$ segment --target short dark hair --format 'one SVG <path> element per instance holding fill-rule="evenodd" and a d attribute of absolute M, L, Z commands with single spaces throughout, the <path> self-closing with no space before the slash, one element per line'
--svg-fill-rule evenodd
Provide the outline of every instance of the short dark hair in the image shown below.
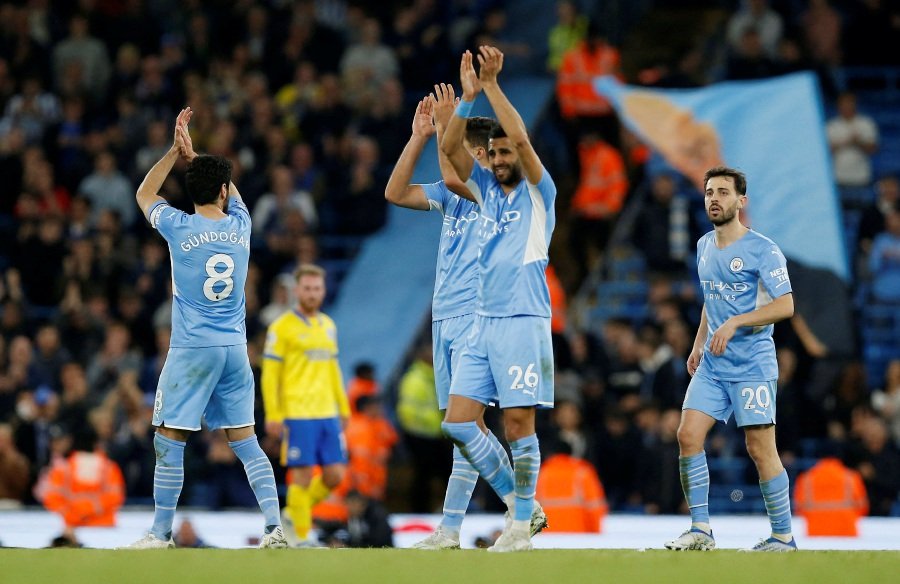
<path fill-rule="evenodd" d="M 507 137 L 505 130 L 498 123 L 492 128 L 488 136 L 488 139 L 491 140 L 499 138 L 503 138 Z"/>
<path fill-rule="evenodd" d="M 185 177 L 187 190 L 190 197 L 195 205 L 204 205 L 212 203 L 218 198 L 221 186 L 231 183 L 232 164 L 229 160 L 221 156 L 205 155 L 198 155 L 188 166 Z"/>
<path fill-rule="evenodd" d="M 497 124 L 492 118 L 486 117 L 471 117 L 466 120 L 466 125 L 465 138 L 471 146 L 480 147 L 487 149 L 489 140 L 490 133 Z"/>
<path fill-rule="evenodd" d="M 718 166 L 707 170 L 704 176 L 704 186 L 712 177 L 729 177 L 733 180 L 736 192 L 740 195 L 746 195 L 747 181 L 744 173 L 736 169 L 723 166 Z"/>

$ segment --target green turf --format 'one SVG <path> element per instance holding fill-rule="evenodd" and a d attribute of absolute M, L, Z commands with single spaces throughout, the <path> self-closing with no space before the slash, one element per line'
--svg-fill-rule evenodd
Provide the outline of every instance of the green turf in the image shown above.
<path fill-rule="evenodd" d="M 900 573 L 900 552 L 822 552 L 804 551 L 788 554 L 748 554 L 725 550 L 703 553 L 676 553 L 657 550 L 642 552 L 631 550 L 537 550 L 529 553 L 493 554 L 478 550 L 433 552 L 406 550 L 169 550 L 138 551 L 84 550 L 4 550 L 0 550 L 0 584 L 64 583 L 69 584 L 128 583 L 174 584 L 178 582 L 259 584 L 266 583 L 354 583 L 428 584 L 437 583 L 469 584 L 475 582 L 526 584 L 530 583 L 553 584 L 558 582 L 665 583 L 769 584 L 778 582 L 823 584 L 833 582 L 889 582 Z"/>

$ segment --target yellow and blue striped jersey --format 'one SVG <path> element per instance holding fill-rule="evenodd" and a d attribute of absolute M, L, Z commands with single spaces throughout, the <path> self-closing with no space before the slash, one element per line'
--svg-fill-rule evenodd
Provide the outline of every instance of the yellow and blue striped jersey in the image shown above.
<path fill-rule="evenodd" d="M 315 419 L 349 416 L 350 410 L 338 362 L 338 351 L 336 326 L 328 316 L 322 313 L 312 318 L 308 318 L 293 309 L 280 317 L 269 326 L 264 353 L 261 384 L 267 422 L 279 422 L 285 419 Z"/>

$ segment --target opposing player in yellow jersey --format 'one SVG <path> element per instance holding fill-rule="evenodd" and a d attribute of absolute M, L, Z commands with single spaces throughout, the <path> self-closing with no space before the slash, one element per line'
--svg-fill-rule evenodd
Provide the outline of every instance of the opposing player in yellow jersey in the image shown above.
<path fill-rule="evenodd" d="M 282 464 L 288 468 L 288 486 L 285 514 L 300 543 L 306 542 L 312 523 L 312 507 L 327 497 L 331 489 L 340 484 L 345 473 L 347 459 L 343 428 L 350 412 L 338 361 L 336 326 L 330 318 L 319 310 L 325 297 L 325 271 L 316 265 L 303 264 L 295 272 L 297 306 L 274 321 L 268 329 L 262 369 L 262 391 L 265 409 L 267 435 L 282 436 Z M 322 473 L 313 477 L 315 465 L 321 466 Z"/>

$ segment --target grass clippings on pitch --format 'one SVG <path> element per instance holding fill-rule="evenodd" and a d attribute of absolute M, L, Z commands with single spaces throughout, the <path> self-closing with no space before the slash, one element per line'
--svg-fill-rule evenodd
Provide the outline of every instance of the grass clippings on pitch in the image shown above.
<path fill-rule="evenodd" d="M 0 584 L 94 584 L 113 583 L 144 584 L 211 584 L 324 583 L 459 584 L 488 583 L 539 584 L 607 582 L 616 584 L 675 583 L 757 584 L 802 583 L 886 582 L 900 574 L 900 552 L 852 551 L 803 551 L 788 554 L 742 553 L 728 549 L 709 552 L 670 552 L 662 550 L 537 550 L 525 553 L 491 554 L 479 549 L 434 552 L 410 550 L 228 550 L 222 549 L 125 551 L 80 549 L 36 550 L 0 549 Z"/>

